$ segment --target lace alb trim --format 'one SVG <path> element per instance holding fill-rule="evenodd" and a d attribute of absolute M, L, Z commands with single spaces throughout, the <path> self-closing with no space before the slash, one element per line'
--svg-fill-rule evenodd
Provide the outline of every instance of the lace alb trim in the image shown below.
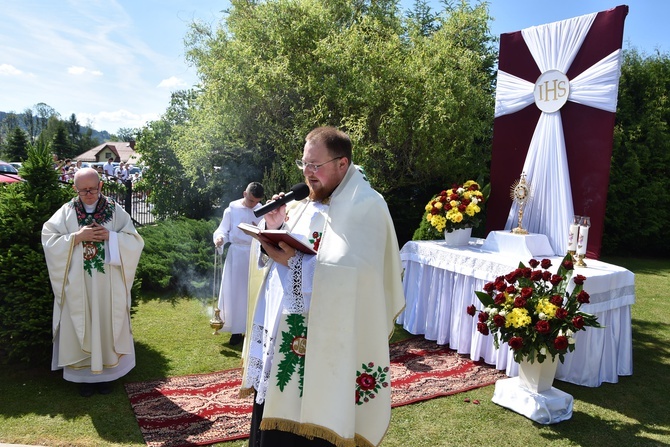
<path fill-rule="evenodd" d="M 300 252 L 296 252 L 294 256 L 289 259 L 288 264 L 289 271 L 288 284 L 288 289 L 285 296 L 284 307 L 284 312 L 291 314 L 301 314 L 305 313 L 305 304 L 303 292 L 303 263 L 304 253 Z"/>

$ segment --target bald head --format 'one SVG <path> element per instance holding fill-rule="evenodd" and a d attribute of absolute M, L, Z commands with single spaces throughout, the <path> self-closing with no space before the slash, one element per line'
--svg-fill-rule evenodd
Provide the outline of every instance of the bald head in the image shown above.
<path fill-rule="evenodd" d="M 88 167 L 79 170 L 75 173 L 74 178 L 74 182 L 75 186 L 76 186 L 83 182 L 91 182 L 98 183 L 100 180 L 98 172 L 95 169 Z"/>

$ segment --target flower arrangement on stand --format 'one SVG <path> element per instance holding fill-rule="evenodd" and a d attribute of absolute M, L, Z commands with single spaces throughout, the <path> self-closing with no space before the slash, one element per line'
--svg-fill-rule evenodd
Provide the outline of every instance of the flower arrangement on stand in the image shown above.
<path fill-rule="evenodd" d="M 473 228 L 478 227 L 481 222 L 481 214 L 485 199 L 479 184 L 471 179 L 460 185 L 456 184 L 449 189 L 442 191 L 431 199 L 426 206 L 425 211 L 424 218 L 436 232 L 439 236 L 444 232 L 449 233 L 459 229 Z"/>
<path fill-rule="evenodd" d="M 479 311 L 477 330 L 485 336 L 492 332 L 495 347 L 499 348 L 500 342 L 506 342 L 513 351 L 515 361 L 542 362 L 550 356 L 552 362 L 557 355 L 562 364 L 566 352 L 572 352 L 575 348 L 575 333 L 588 327 L 600 327 L 596 316 L 580 311 L 582 304 L 589 304 L 589 294 L 582 288 L 586 278 L 580 274 L 573 276 L 574 268 L 572 258 L 568 253 L 562 261 L 556 274 L 549 271 L 552 264 L 550 259 L 537 260 L 531 259 L 527 268 L 522 262 L 517 269 L 486 284 L 483 291 L 474 292 L 485 307 Z M 468 314 L 474 317 L 477 313 L 476 306 L 472 305 L 467 308 Z M 571 292 L 567 292 L 571 281 L 575 285 Z"/>

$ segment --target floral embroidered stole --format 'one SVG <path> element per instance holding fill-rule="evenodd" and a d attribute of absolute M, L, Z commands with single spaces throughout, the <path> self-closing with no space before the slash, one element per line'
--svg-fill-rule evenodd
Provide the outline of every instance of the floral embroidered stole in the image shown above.
<path fill-rule="evenodd" d="M 101 194 L 93 212 L 89 214 L 86 210 L 84 205 L 79 198 L 73 199 L 70 203 L 76 214 L 79 227 L 82 227 L 96 223 L 102 226 L 112 220 L 115 208 L 115 202 L 108 200 L 109 199 Z M 93 269 L 101 273 L 105 273 L 104 267 L 105 253 L 105 245 L 104 241 L 97 242 L 87 241 L 82 242 L 83 247 L 84 265 L 85 270 L 91 277 Z"/>

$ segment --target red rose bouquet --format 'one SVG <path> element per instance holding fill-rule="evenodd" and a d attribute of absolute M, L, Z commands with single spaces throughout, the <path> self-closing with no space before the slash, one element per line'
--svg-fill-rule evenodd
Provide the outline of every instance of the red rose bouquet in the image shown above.
<path fill-rule="evenodd" d="M 536 360 L 541 363 L 550 355 L 553 360 L 557 354 L 563 363 L 565 353 L 574 351 L 575 345 L 574 334 L 588 326 L 600 327 L 595 316 L 581 311 L 581 305 L 589 302 L 589 295 L 583 288 L 585 277 L 578 274 L 573 277 L 573 264 L 571 256 L 567 255 L 562 261 L 556 274 L 549 271 L 552 264 L 549 259 L 537 260 L 531 259 L 527 268 L 522 262 L 517 269 L 486 284 L 483 291 L 474 292 L 485 307 L 479 311 L 477 327 L 478 331 L 485 335 L 493 333 L 495 347 L 499 348 L 500 342 L 507 342 L 513 352 L 515 361 L 519 362 L 524 359 L 532 363 Z M 468 314 L 474 317 L 478 311 L 472 304 L 467 310 Z M 574 285 L 573 291 L 567 292 L 571 281 Z"/>

